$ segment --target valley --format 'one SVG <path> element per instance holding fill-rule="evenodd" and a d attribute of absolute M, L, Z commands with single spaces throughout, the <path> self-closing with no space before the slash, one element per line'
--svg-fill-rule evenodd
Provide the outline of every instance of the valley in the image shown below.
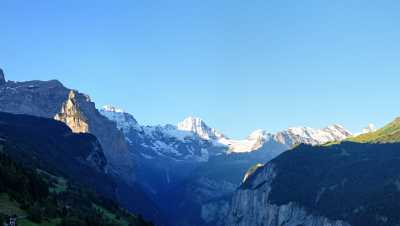
<path fill-rule="evenodd" d="M 272 134 L 264 130 L 256 130 L 244 139 L 232 139 L 218 130 L 209 126 L 202 119 L 190 116 L 176 125 L 169 124 L 153 126 L 141 125 L 132 114 L 110 105 L 98 108 L 88 95 L 67 88 L 57 81 L 42 81 L 12 82 L 4 79 L 0 88 L 0 121 L 0 137 L 7 148 L 6 154 L 25 169 L 35 169 L 48 185 L 47 189 L 50 195 L 70 193 L 70 181 L 92 190 L 101 197 L 115 201 L 119 206 L 160 226 L 191 226 L 236 225 L 241 226 L 258 225 L 273 226 L 277 224 L 291 226 L 296 224 L 329 226 L 368 225 L 379 225 L 388 222 L 363 218 L 377 203 L 377 198 L 363 205 L 361 198 L 345 205 L 345 210 L 337 202 L 343 203 L 354 189 L 368 196 L 376 195 L 381 196 L 396 180 L 378 182 L 386 186 L 365 190 L 357 184 L 346 184 L 366 172 L 379 171 L 382 165 L 391 164 L 390 159 L 395 159 L 398 125 L 397 120 L 381 129 L 354 135 L 342 126 L 336 124 L 320 129 L 305 127 L 293 127 Z M 85 200 L 93 205 L 91 210 L 118 225 L 126 225 L 126 220 L 120 222 L 122 210 L 105 208 L 93 200 Z M 3 204 L 20 215 L 26 215 L 26 210 L 22 209 L 20 201 L 3 194 Z M 395 178 L 397 168 L 394 164 L 392 169 L 390 168 L 378 173 L 386 178 Z M 373 159 L 383 159 L 374 167 L 362 158 Z M 390 219 L 397 223 L 397 218 L 379 213 L 380 219 Z M 346 208 L 354 209 L 361 208 L 352 215 L 345 214 Z M 364 178 L 359 183 L 366 184 L 379 178 Z M 61 215 L 55 214 L 55 225 L 61 224 Z M 333 193 L 342 195 L 343 199 L 332 199 Z M 349 174 L 344 172 L 351 170 L 355 178 L 348 178 Z M 359 166 L 360 170 L 356 171 L 345 168 Z M 4 207 L 3 214 L 9 214 L 11 210 Z M 379 156 L 379 150 L 387 150 L 383 156 Z M 343 190 L 337 190 L 340 182 Z M 48 218 L 50 226 L 53 218 Z M 373 177 L 377 174 L 367 173 Z"/>

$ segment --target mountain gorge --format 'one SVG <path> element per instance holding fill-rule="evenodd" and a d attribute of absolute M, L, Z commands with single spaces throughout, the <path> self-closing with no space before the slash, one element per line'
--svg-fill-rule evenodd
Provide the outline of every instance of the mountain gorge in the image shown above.
<path fill-rule="evenodd" d="M 226 210 L 232 194 L 241 183 L 245 172 L 254 165 L 267 162 L 287 150 L 301 143 L 316 145 L 344 140 L 352 134 L 343 127 L 338 125 L 329 126 L 323 129 L 314 129 L 307 127 L 294 127 L 274 134 L 261 130 L 257 130 L 242 140 L 231 139 L 216 129 L 209 127 L 202 119 L 190 116 L 176 125 L 154 126 L 141 126 L 132 115 L 112 106 L 105 106 L 100 111 L 103 115 L 116 122 L 119 128 L 124 132 L 125 136 L 137 158 L 138 168 L 138 178 L 140 182 L 154 199 L 167 213 L 174 225 L 213 225 Z"/>

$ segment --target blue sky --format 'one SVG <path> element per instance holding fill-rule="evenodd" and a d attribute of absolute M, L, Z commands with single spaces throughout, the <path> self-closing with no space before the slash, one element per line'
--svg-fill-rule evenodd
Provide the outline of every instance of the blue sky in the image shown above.
<path fill-rule="evenodd" d="M 263 128 L 272 132 L 291 126 L 304 125 L 314 127 L 321 127 L 333 123 L 339 123 L 356 132 L 371 122 L 380 126 L 400 114 L 399 102 L 400 66 L 400 3 L 396 1 L 360 1 L 346 0 L 340 1 L 308 0 L 300 1 L 270 0 L 239 1 L 235 0 L 151 1 L 146 0 L 108 1 L 68 1 L 40 0 L 34 1 L 0 0 L 0 64 L 9 80 L 59 79 L 67 86 L 89 94 L 99 106 L 110 103 L 121 107 L 130 112 L 143 124 L 176 123 L 188 115 L 200 116 L 212 126 L 233 137 L 244 137 L 254 129 Z"/>

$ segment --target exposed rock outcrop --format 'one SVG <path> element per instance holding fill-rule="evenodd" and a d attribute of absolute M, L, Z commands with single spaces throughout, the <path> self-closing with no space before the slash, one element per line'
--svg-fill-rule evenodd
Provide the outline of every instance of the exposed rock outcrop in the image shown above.
<path fill-rule="evenodd" d="M 65 124 L 69 126 L 74 133 L 86 133 L 90 130 L 87 123 L 87 119 L 80 113 L 79 106 L 75 98 L 75 93 L 72 89 L 69 94 L 68 98 L 62 107 L 60 113 L 56 114 L 57 115 L 53 118 L 56 120 L 64 122 Z"/>
<path fill-rule="evenodd" d="M 3 70 L 0 68 L 0 85 L 4 85 L 6 82 Z"/>
<path fill-rule="evenodd" d="M 54 118 L 65 123 L 75 132 L 87 132 L 95 135 L 98 139 L 103 149 L 108 162 L 107 171 L 128 183 L 132 185 L 135 177 L 135 168 L 134 159 L 131 153 L 128 149 L 127 143 L 121 131 L 117 128 L 116 123 L 111 121 L 99 113 L 94 104 L 87 95 L 69 89 L 65 87 L 57 80 L 49 81 L 35 81 L 19 82 L 9 81 L 0 87 L 0 111 L 18 114 L 25 114 L 48 118 Z"/>
<path fill-rule="evenodd" d="M 400 202 L 400 191 L 398 182 L 400 177 L 400 143 L 363 143 L 343 142 L 339 144 L 321 146 L 299 145 L 294 149 L 283 153 L 250 175 L 235 193 L 228 215 L 221 218 L 221 224 L 228 226 L 246 226 L 250 225 L 263 226 L 393 226 L 400 225 L 400 218 L 397 207 Z"/>
<path fill-rule="evenodd" d="M 351 226 L 347 223 L 339 220 L 331 220 L 325 217 L 320 216 L 316 216 L 307 212 L 306 210 L 293 203 L 290 203 L 286 205 L 276 205 L 270 203 L 270 194 L 273 181 L 276 175 L 274 165 L 270 164 L 263 169 L 253 178 L 248 187 L 240 189 L 235 195 L 233 199 L 228 217 L 220 220 L 220 225 L 233 226 L 247 226 L 251 225 L 258 226 L 296 226 L 300 225 L 309 226 Z"/>

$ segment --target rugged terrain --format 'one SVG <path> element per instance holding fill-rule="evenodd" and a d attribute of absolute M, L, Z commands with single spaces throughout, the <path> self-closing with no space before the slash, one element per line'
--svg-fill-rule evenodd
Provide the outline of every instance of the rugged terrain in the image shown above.
<path fill-rule="evenodd" d="M 247 170 L 255 165 L 265 163 L 299 144 L 320 145 L 331 142 L 339 142 L 352 135 L 341 125 L 334 125 L 321 129 L 315 129 L 307 127 L 292 127 L 277 133 L 270 133 L 264 130 L 256 130 L 244 139 L 233 139 L 206 124 L 202 119 L 190 116 L 176 125 L 147 126 L 139 124 L 133 115 L 111 106 L 107 106 L 99 110 L 86 94 L 64 87 L 59 81 L 33 81 L 21 82 L 5 81 L 3 74 L 0 84 L 0 111 L 18 114 L 27 114 L 56 120 L 66 124 L 73 133 L 84 136 L 90 134 L 96 136 L 104 159 L 103 172 L 113 180 L 114 198 L 124 207 L 136 213 L 141 213 L 149 219 L 156 219 L 160 225 L 167 222 L 153 202 L 168 215 L 172 225 L 215 225 L 227 212 L 230 199 L 236 188 L 240 186 Z"/>
<path fill-rule="evenodd" d="M 49 81 L 38 81 L 16 82 L 10 81 L 6 82 L 3 80 L 0 84 L 0 111 L 18 114 L 25 114 L 48 118 L 53 118 L 65 123 L 75 132 L 89 132 L 96 136 L 100 142 L 108 162 L 107 168 L 110 172 L 122 178 L 129 183 L 134 182 L 134 163 L 132 155 L 128 152 L 128 147 L 122 133 L 116 128 L 115 123 L 109 120 L 98 112 L 94 104 L 87 95 L 82 94 L 77 91 L 66 88 L 60 82 L 55 80 Z"/>
<path fill-rule="evenodd" d="M 227 221 L 221 220 L 220 225 L 240 225 L 244 226 L 251 225 L 273 226 L 277 225 L 288 226 L 312 226 L 316 225 L 325 226 L 380 226 L 399 225 L 400 221 L 397 211 L 400 195 L 398 184 L 400 173 L 399 161 L 400 157 L 400 144 L 392 142 L 392 136 L 398 124 L 396 120 L 380 130 L 354 138 L 350 138 L 353 142 L 348 141 L 326 146 L 316 146 L 302 145 L 279 156 L 253 172 L 245 181 L 235 194 L 228 212 Z"/>
<path fill-rule="evenodd" d="M 340 141 L 348 137 L 352 134 L 341 126 L 337 125 L 330 126 L 323 129 L 314 129 L 306 127 L 293 127 L 274 134 L 261 130 L 256 130 L 245 139 L 240 140 L 232 139 L 215 129 L 208 126 L 201 118 L 189 117 L 176 125 L 152 126 L 141 126 L 131 114 L 112 106 L 105 106 L 99 111 L 111 120 L 115 121 L 136 155 L 138 167 L 137 179 L 154 199 L 164 210 L 170 218 L 174 225 L 214 225 L 226 211 L 232 194 L 241 183 L 246 171 L 254 165 L 267 162 L 287 150 L 301 143 L 316 145 Z"/>

